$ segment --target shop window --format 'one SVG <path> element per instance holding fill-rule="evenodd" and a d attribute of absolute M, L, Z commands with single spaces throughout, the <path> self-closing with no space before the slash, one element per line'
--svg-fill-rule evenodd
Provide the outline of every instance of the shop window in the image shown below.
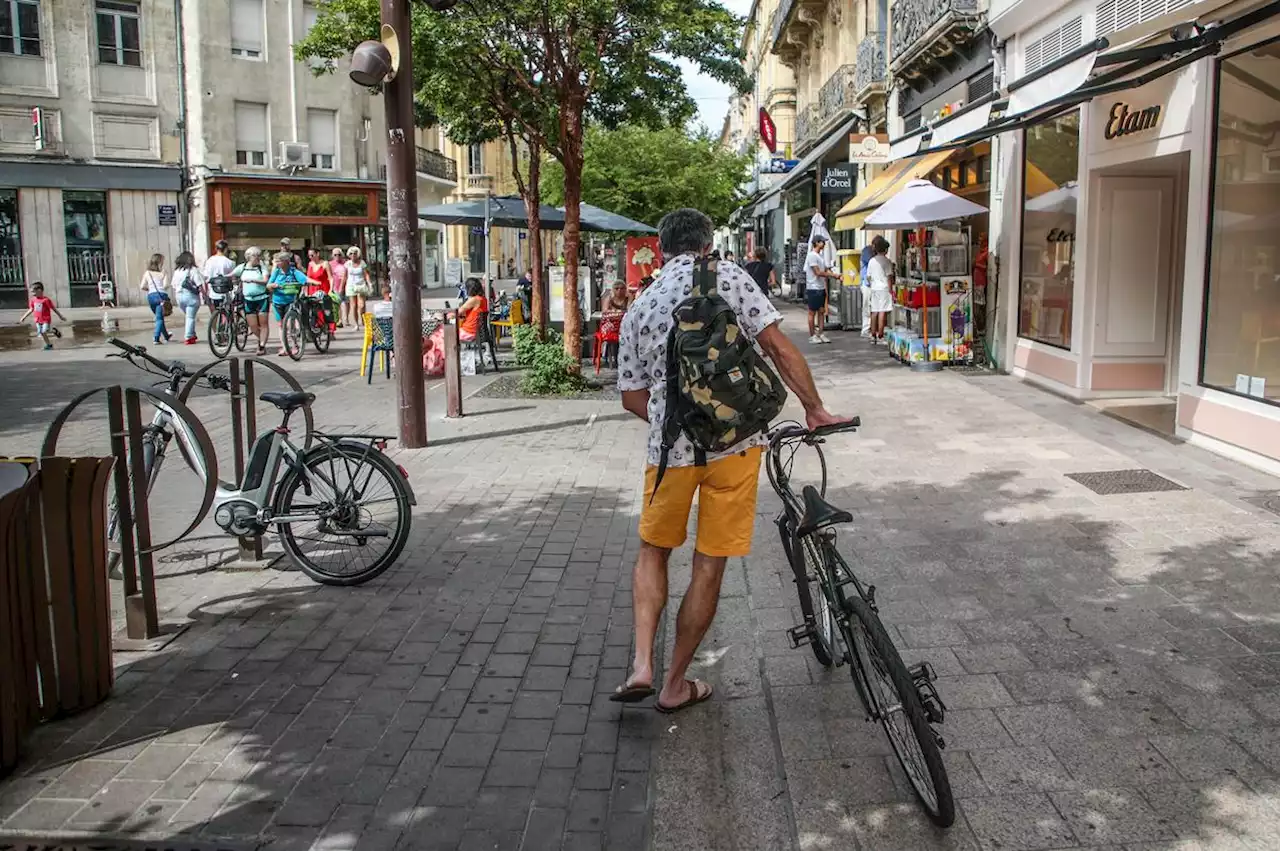
<path fill-rule="evenodd" d="M 1070 348 L 1075 266 L 1075 239 L 1077 220 L 1079 152 L 1079 113 L 1072 113 L 1026 129 L 1024 149 L 1024 186 L 1019 323 L 1019 336 L 1062 348 Z M 1037 180 L 1027 180 L 1025 176 L 1034 171 Z M 979 166 L 984 173 L 990 166 Z"/>
<path fill-rule="evenodd" d="M 111 278 L 106 192 L 64 191 L 63 196 L 66 254 L 72 306 L 83 306 L 96 303 L 97 282 L 104 276 Z"/>
<path fill-rule="evenodd" d="M 269 165 L 268 153 L 268 113 L 266 104 L 258 104 L 236 101 L 234 108 L 234 116 L 236 143 L 236 165 L 264 167 Z"/>
<path fill-rule="evenodd" d="M 231 55 L 246 59 L 261 60 L 264 54 L 264 38 L 265 24 L 263 0 L 233 0 L 231 12 Z"/>
<path fill-rule="evenodd" d="M 312 169 L 327 170 L 335 170 L 337 161 L 337 111 L 321 109 L 308 109 L 307 114 L 311 165 Z"/>
<path fill-rule="evenodd" d="M 97 0 L 95 5 L 97 33 L 98 59 L 101 64 L 141 67 L 140 24 L 139 4 L 132 2 L 119 2 L 115 0 Z"/>
<path fill-rule="evenodd" d="M 0 0 L 0 54 L 9 54 L 23 56 L 41 56 L 39 16 L 39 6 L 37 0 Z"/>
<path fill-rule="evenodd" d="M 292 216 L 326 218 L 366 218 L 368 214 L 368 203 L 366 194 L 284 192 L 242 189 L 235 188 L 230 191 L 230 207 L 233 216 Z"/>
<path fill-rule="evenodd" d="M 22 248 L 17 191 L 10 189 L 0 189 L 0 308 L 16 308 L 25 306 L 26 296 L 22 257 Z"/>
<path fill-rule="evenodd" d="M 1280 135 L 1280 61 L 1280 39 L 1264 49 L 1252 49 L 1219 62 L 1214 183 L 1201 372 L 1201 382 L 1208 386 L 1280 404 Z"/>

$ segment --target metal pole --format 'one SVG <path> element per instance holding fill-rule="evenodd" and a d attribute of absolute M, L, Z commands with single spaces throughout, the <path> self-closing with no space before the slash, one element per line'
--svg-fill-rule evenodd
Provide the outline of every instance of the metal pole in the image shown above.
<path fill-rule="evenodd" d="M 384 88 L 384 108 L 388 134 L 387 147 L 388 262 L 393 301 L 394 352 L 397 382 L 399 439 L 405 447 L 419 448 L 427 445 L 425 386 L 422 365 L 422 309 L 419 279 L 420 247 L 418 232 L 415 160 L 413 145 L 413 78 L 410 0 L 381 0 L 381 21 L 395 30 L 400 46 L 399 67 L 394 79 Z"/>

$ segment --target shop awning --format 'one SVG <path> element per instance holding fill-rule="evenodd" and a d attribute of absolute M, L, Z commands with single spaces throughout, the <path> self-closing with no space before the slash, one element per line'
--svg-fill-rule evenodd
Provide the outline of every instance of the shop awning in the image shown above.
<path fill-rule="evenodd" d="M 986 124 L 973 127 L 980 103 L 974 104 L 927 131 L 913 133 L 890 143 L 895 150 L 913 149 L 921 153 L 964 147 L 1005 132 L 1014 131 L 1057 117 L 1097 97 L 1107 96 L 1144 85 L 1219 52 L 1224 41 L 1280 13 L 1280 0 L 1275 1 L 1186 38 L 1136 46 L 1126 45 L 1110 51 L 1107 38 L 1099 38 L 1065 55 L 1036 72 L 1017 79 L 1009 85 L 1003 97 L 991 103 Z"/>
<path fill-rule="evenodd" d="M 759 215 L 776 208 L 776 204 L 769 206 L 769 202 L 789 186 L 797 182 L 808 172 L 833 148 L 843 140 L 847 145 L 849 134 L 857 122 L 865 120 L 864 116 L 855 112 L 851 117 L 825 136 L 785 177 L 778 185 L 769 189 L 757 204 L 755 214 Z"/>
<path fill-rule="evenodd" d="M 911 180 L 925 177 L 951 159 L 956 152 L 950 149 L 897 161 L 892 164 L 838 211 L 834 231 L 854 230 L 862 227 L 867 217 Z"/>

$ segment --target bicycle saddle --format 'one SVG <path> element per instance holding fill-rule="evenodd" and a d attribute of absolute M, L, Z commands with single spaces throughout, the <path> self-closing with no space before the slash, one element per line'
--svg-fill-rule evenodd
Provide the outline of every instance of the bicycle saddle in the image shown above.
<path fill-rule="evenodd" d="M 259 398 L 263 401 L 273 405 L 283 411 L 290 412 L 311 404 L 316 399 L 315 394 L 308 392 L 276 391 L 263 392 Z"/>
<path fill-rule="evenodd" d="M 852 522 L 853 518 L 850 513 L 827 502 L 812 485 L 803 487 L 802 494 L 804 512 L 796 532 L 801 537 L 809 535 L 820 529 L 839 524 Z"/>

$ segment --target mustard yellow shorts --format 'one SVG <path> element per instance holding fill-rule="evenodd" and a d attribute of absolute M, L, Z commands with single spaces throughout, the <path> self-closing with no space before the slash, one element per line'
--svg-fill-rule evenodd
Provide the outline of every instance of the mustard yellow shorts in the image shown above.
<path fill-rule="evenodd" d="M 641 539 L 650 545 L 673 550 L 686 542 L 688 521 L 695 493 L 698 494 L 697 551 L 709 556 L 724 557 L 749 555 L 751 549 L 762 447 L 756 447 L 743 453 L 714 461 L 702 466 L 669 467 L 655 496 L 656 466 L 647 466 L 645 474 L 644 502 L 639 528 Z"/>

